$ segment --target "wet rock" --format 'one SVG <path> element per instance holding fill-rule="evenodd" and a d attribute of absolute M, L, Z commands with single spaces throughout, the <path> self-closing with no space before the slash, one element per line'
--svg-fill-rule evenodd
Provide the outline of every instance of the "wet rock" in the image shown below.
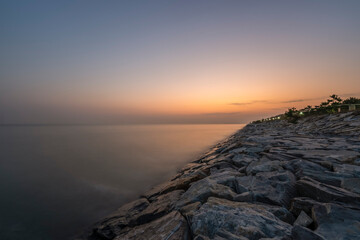
<path fill-rule="evenodd" d="M 128 232 L 120 235 L 115 238 L 115 240 L 136 240 L 140 239 L 155 240 L 190 240 L 191 238 L 190 233 L 187 222 L 183 216 L 177 211 L 174 211 L 166 215 L 161 218 L 149 223 L 135 227 Z"/>
<path fill-rule="evenodd" d="M 294 225 L 299 225 L 305 227 L 309 226 L 313 221 L 304 211 L 301 211 L 300 215 L 299 215 L 294 223 Z"/>
<path fill-rule="evenodd" d="M 335 204 L 326 203 L 326 204 L 315 206 L 312 211 L 312 215 L 317 227 L 315 231 L 318 234 L 324 237 L 324 239 L 332 240 L 341 239 L 354 240 L 359 239 L 360 233 L 360 211 L 348 208 L 343 207 L 339 205 Z"/>
<path fill-rule="evenodd" d="M 252 240 L 269 237 L 290 236 L 291 232 L 291 225 L 284 222 L 279 219 L 273 214 L 269 212 L 267 206 L 240 202 L 235 202 L 223 199 L 215 198 L 209 198 L 209 200 L 196 211 L 194 216 L 191 220 L 191 227 L 192 231 L 195 236 L 199 235 L 207 237 L 211 239 L 225 231 L 239 237 L 241 236 Z"/>
<path fill-rule="evenodd" d="M 309 197 L 322 202 L 336 201 L 347 202 L 354 202 L 360 200 L 360 195 L 351 192 L 337 187 L 320 183 L 310 178 L 306 177 L 297 182 L 296 187 L 297 185 L 298 194 L 301 196 Z"/>
<path fill-rule="evenodd" d="M 326 239 L 314 232 L 307 228 L 300 226 L 301 225 L 297 225 L 293 227 L 292 230 L 291 236 L 293 240 L 326 240 Z"/>
<path fill-rule="evenodd" d="M 281 206 L 289 206 L 291 199 L 296 194 L 295 185 L 295 176 L 291 172 L 287 171 L 281 172 L 271 172 L 259 173 L 255 176 L 249 176 L 241 177 L 237 179 L 239 193 L 245 192 L 249 191 L 253 193 L 254 199 L 256 201 L 273 204 Z"/>

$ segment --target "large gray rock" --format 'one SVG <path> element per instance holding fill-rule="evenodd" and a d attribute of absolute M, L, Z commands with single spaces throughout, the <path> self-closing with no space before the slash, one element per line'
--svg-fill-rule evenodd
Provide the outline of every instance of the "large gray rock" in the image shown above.
<path fill-rule="evenodd" d="M 360 233 L 360 211 L 348 208 L 343 207 L 339 205 L 327 203 L 322 205 L 314 206 L 312 212 L 313 218 L 317 226 L 315 232 L 328 240 L 335 240 L 342 239 L 351 240 L 355 240 L 359 239 Z"/>
<path fill-rule="evenodd" d="M 333 186 L 320 183 L 310 178 L 306 177 L 297 182 L 296 186 L 297 186 L 298 193 L 300 196 L 309 197 L 322 202 L 338 201 L 343 202 L 355 202 L 360 200 L 360 195 L 351 192 L 344 189 Z"/>
<path fill-rule="evenodd" d="M 293 198 L 291 203 L 290 212 L 296 216 L 300 215 L 301 211 L 303 211 L 310 216 L 312 214 L 312 210 L 313 206 L 318 205 L 319 205 L 323 204 L 312 199 L 305 197 L 295 197 L 297 198 Z"/>
<path fill-rule="evenodd" d="M 295 222 L 294 221 L 294 226 L 297 225 L 299 225 L 305 227 L 309 226 L 313 221 L 304 211 L 301 211 Z"/>
<path fill-rule="evenodd" d="M 106 239 L 112 239 L 116 236 L 125 231 L 127 231 L 127 228 L 132 227 L 146 223 L 163 216 L 164 215 L 171 211 L 183 192 L 183 190 L 178 190 L 159 196 L 150 204 L 146 199 L 142 198 L 125 205 L 116 212 L 95 226 L 91 235 L 95 237 L 100 237 Z"/>
<path fill-rule="evenodd" d="M 138 213 L 135 221 L 132 225 L 130 221 L 131 226 L 142 224 L 149 222 L 154 219 L 156 219 L 166 214 L 171 211 L 174 207 L 175 203 L 180 199 L 180 196 L 185 192 L 182 190 L 176 190 L 166 194 L 158 196 L 149 206 L 142 211 Z"/>
<path fill-rule="evenodd" d="M 187 222 L 183 216 L 177 211 L 174 211 L 166 215 L 161 218 L 149 223 L 142 225 L 136 227 L 127 232 L 116 237 L 115 240 L 137 240 L 141 239 L 152 240 L 190 240 L 191 238 L 190 233 Z"/>
<path fill-rule="evenodd" d="M 204 171 L 201 168 L 182 175 L 181 176 L 163 184 L 161 184 L 153 188 L 142 196 L 146 198 L 151 200 L 153 197 L 170 192 L 174 190 L 187 190 L 192 182 L 199 180 L 207 176 L 208 173 Z"/>
<path fill-rule="evenodd" d="M 355 193 L 360 194 L 360 178 L 346 178 L 342 180 L 341 187 L 345 188 L 345 189 Z"/>
<path fill-rule="evenodd" d="M 307 151 L 301 150 L 290 150 L 286 153 L 305 159 L 324 159 L 337 161 L 346 163 L 347 162 L 355 160 L 359 155 L 359 152 L 354 151 L 350 150 L 344 150 L 336 149 L 338 150 L 326 149 L 321 149 L 317 150 L 305 150 Z"/>
<path fill-rule="evenodd" d="M 314 232 L 307 228 L 303 227 L 299 225 L 297 225 L 292 228 L 292 232 L 291 236 L 293 240 L 327 240 L 324 238 L 320 235 Z"/>
<path fill-rule="evenodd" d="M 108 239 L 112 239 L 116 236 L 120 234 L 125 228 L 129 226 L 129 223 L 136 224 L 138 214 L 139 214 L 150 205 L 147 199 L 141 198 L 124 205 L 115 212 L 106 218 L 95 225 L 90 235 L 91 237 L 95 238 Z"/>
<path fill-rule="evenodd" d="M 267 159 L 260 159 L 262 160 L 250 163 L 246 169 L 247 176 L 248 175 L 254 175 L 261 172 L 267 172 L 278 171 L 283 170 L 282 166 L 282 162 L 278 161 L 279 160 L 271 161 Z"/>
<path fill-rule="evenodd" d="M 360 166 L 348 164 L 338 164 L 334 165 L 334 170 L 335 172 L 348 174 L 354 177 L 359 178 L 360 178 Z"/>
<path fill-rule="evenodd" d="M 212 197 L 197 210 L 191 220 L 191 228 L 194 236 L 201 235 L 213 240 L 217 236 L 221 236 L 224 231 L 234 236 L 241 237 L 245 237 L 251 240 L 263 238 L 269 238 L 285 236 L 290 236 L 291 232 L 291 225 L 282 221 L 269 211 L 268 207 L 264 205 L 252 204 L 240 202 L 235 202 L 223 199 L 215 198 Z"/>
<path fill-rule="evenodd" d="M 240 167 L 245 167 L 249 165 L 250 163 L 259 160 L 256 157 L 244 154 L 237 154 L 232 158 L 232 162 L 235 166 Z"/>
<path fill-rule="evenodd" d="M 283 206 L 289 206 L 291 199 L 296 194 L 295 185 L 295 176 L 291 172 L 287 171 L 281 172 L 269 172 L 259 173 L 255 176 L 247 176 L 241 177 L 237 179 L 238 185 L 238 192 L 240 193 L 249 191 L 253 193 L 254 199 L 256 201 Z"/>
<path fill-rule="evenodd" d="M 216 197 L 228 199 L 233 200 L 236 195 L 236 194 L 230 187 L 220 184 L 215 181 L 210 179 L 211 178 L 206 178 L 201 180 L 200 180 L 192 184 L 190 188 L 184 193 L 180 199 L 176 204 L 176 208 L 179 209 L 186 205 L 196 202 L 200 202 L 202 203 L 206 201 L 209 197 Z"/>

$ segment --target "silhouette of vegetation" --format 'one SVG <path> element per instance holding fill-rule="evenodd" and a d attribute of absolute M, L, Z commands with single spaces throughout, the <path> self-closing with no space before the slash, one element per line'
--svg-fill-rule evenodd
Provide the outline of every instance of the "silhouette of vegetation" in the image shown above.
<path fill-rule="evenodd" d="M 334 94 L 329 96 L 327 100 L 313 107 L 309 105 L 302 109 L 298 110 L 295 108 L 289 108 L 284 114 L 256 121 L 254 122 L 260 122 L 276 120 L 284 119 L 292 123 L 296 123 L 300 118 L 313 115 L 330 114 L 339 112 L 343 112 L 360 109 L 360 99 L 355 97 L 350 97 L 344 100 L 342 100 L 338 95 Z"/>

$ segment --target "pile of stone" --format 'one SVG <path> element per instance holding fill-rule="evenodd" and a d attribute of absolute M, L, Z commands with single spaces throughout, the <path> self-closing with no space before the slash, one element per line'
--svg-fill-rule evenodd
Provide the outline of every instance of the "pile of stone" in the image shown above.
<path fill-rule="evenodd" d="M 196 240 L 219 239 L 241 240 L 274 239 L 314 240 L 333 239 L 360 239 L 360 115 L 357 111 L 351 113 L 316 116 L 302 119 L 295 125 L 282 120 L 250 124 L 213 148 L 194 162 L 190 163 L 168 182 L 154 188 L 137 200 L 127 204 L 111 215 L 94 226 L 84 239 L 159 239 L 163 240 L 192 239 Z"/>

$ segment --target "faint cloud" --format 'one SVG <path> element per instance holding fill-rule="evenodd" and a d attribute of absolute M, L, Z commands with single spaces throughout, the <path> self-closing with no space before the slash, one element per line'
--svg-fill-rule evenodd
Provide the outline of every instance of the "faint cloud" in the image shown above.
<path fill-rule="evenodd" d="M 294 103 L 308 101 L 313 99 L 296 99 L 292 100 L 283 101 L 280 103 Z"/>
<path fill-rule="evenodd" d="M 265 100 L 254 100 L 256 101 L 245 102 L 241 102 L 229 103 L 229 105 L 240 106 L 249 105 L 257 103 L 266 103 L 269 101 Z"/>

